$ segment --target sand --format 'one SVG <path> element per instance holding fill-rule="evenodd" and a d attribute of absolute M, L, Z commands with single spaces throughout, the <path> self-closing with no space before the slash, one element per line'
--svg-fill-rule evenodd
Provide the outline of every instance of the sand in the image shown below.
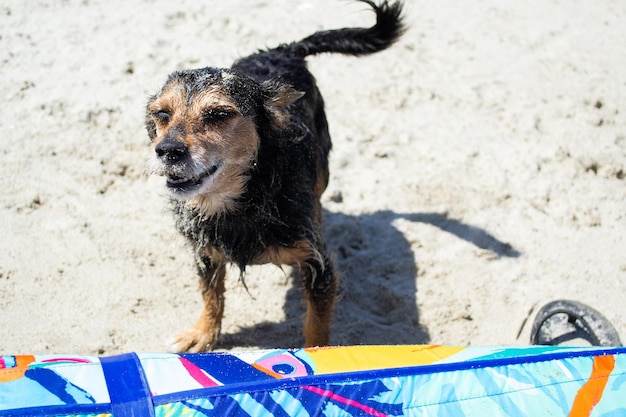
<path fill-rule="evenodd" d="M 333 321 L 331 343 L 336 345 L 422 343 L 465 345 L 528 345 L 530 326 L 539 307 L 562 297 L 587 303 L 603 313 L 626 339 L 626 24 L 626 5 L 620 0 L 533 0 L 522 2 L 441 0 L 437 2 L 407 1 L 406 13 L 410 31 L 393 49 L 363 59 L 328 54 L 308 59 L 325 98 L 334 147 L 331 158 L 331 183 L 323 198 L 327 240 L 341 274 L 341 294 Z M 295 0 L 208 2 L 131 1 L 76 1 L 4 2 L 0 7 L 0 89 L 3 105 L 0 120 L 0 225 L 0 354 L 65 353 L 109 355 L 126 351 L 165 351 L 174 335 L 194 322 L 201 309 L 191 252 L 174 229 L 162 178 L 147 176 L 144 164 L 151 151 L 143 124 L 144 104 L 174 69 L 230 65 L 235 58 L 305 36 L 319 29 L 372 24 L 372 16 L 361 3 L 332 0 Z M 301 323 L 304 310 L 298 278 L 271 265 L 249 269 L 246 293 L 234 269 L 229 275 L 223 331 L 218 350 L 302 346 Z"/>

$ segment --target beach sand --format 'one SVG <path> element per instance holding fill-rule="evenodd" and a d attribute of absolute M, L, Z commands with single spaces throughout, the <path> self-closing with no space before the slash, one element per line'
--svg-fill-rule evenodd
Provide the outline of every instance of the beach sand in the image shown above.
<path fill-rule="evenodd" d="M 341 274 L 341 291 L 332 327 L 332 345 L 379 344 L 528 345 L 531 322 L 540 306 L 557 298 L 581 301 L 602 312 L 626 339 L 626 36 L 626 5 L 618 0 L 500 2 L 495 0 L 430 2 L 413 0 L 406 3 L 407 34 L 389 50 L 362 59 L 331 54 L 307 60 L 324 96 L 333 142 L 330 185 L 323 198 L 327 242 Z M 4 2 L 0 7 L 0 91 L 4 97 L 0 122 L 0 223 L 0 354 L 63 353 L 107 355 L 132 351 L 166 351 L 174 335 L 195 322 L 201 305 L 191 251 L 175 230 L 162 178 L 148 176 L 144 167 L 151 151 L 143 124 L 145 103 L 173 70 L 209 66 L 227 67 L 237 58 L 264 48 L 303 38 L 316 30 L 371 25 L 373 16 L 362 3 L 332 0 L 298 0 L 207 2 L 131 1 L 74 1 Z M 301 326 L 304 309 L 299 278 L 272 266 L 249 268 L 244 289 L 236 269 L 230 270 L 220 350 L 302 346 Z"/>

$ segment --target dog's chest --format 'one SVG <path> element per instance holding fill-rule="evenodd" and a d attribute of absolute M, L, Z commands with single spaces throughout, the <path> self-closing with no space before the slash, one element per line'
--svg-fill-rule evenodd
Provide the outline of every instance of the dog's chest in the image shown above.
<path fill-rule="evenodd" d="M 258 263 L 264 263 L 259 261 L 266 258 L 264 255 L 269 248 L 279 246 L 288 247 L 293 246 L 298 239 L 293 233 L 294 228 L 282 227 L 279 221 L 276 225 L 269 219 L 248 213 L 239 215 L 220 215 L 207 218 L 200 215 L 195 211 L 184 207 L 180 204 L 175 204 L 176 224 L 180 232 L 189 239 L 196 249 L 205 249 L 210 248 L 212 252 L 216 252 L 226 261 L 234 263 L 242 270 L 247 265 Z"/>

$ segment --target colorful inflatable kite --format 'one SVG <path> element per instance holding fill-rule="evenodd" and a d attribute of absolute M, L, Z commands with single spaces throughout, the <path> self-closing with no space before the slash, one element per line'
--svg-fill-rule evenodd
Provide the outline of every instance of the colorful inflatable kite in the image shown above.
<path fill-rule="evenodd" d="M 458 347 L 417 345 L 412 346 L 365 346 L 228 353 L 188 354 L 126 354 L 108 357 L 37 355 L 35 356 L 0 356 L 0 416 L 159 416 L 254 416 L 570 416 L 626 416 L 626 348 L 574 348 L 540 346 L 517 348 Z"/>

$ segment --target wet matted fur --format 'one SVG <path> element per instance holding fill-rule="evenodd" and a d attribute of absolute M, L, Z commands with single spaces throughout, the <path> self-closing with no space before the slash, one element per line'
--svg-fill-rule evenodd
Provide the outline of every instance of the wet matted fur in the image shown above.
<path fill-rule="evenodd" d="M 247 265 L 269 263 L 295 267 L 302 273 L 307 307 L 304 326 L 305 346 L 328 345 L 337 283 L 336 274 L 322 235 L 322 212 L 320 198 L 328 183 L 328 156 L 331 145 L 322 97 L 311 74 L 307 69 L 305 58 L 309 55 L 332 52 L 355 55 L 364 55 L 383 50 L 395 42 L 404 31 L 401 2 L 375 4 L 368 0 L 359 0 L 372 8 L 376 15 L 376 24 L 369 28 L 349 28 L 317 32 L 302 40 L 257 53 L 236 61 L 231 68 L 204 68 L 171 73 L 165 84 L 147 103 L 146 126 L 154 151 L 148 166 L 151 173 L 166 177 L 178 228 L 193 246 L 204 305 L 199 321 L 175 340 L 174 350 L 196 352 L 212 349 L 219 335 L 224 308 L 224 280 L 227 265 L 234 262 L 244 274 Z"/>

